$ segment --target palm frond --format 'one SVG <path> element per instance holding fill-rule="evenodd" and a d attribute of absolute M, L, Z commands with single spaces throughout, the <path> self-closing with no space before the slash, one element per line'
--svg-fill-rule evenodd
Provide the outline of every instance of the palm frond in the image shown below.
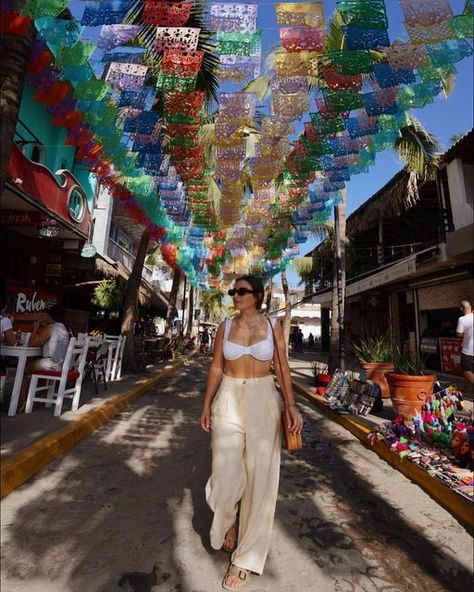
<path fill-rule="evenodd" d="M 219 81 L 215 73 L 215 71 L 219 63 L 219 57 L 215 51 L 215 46 L 211 41 L 213 33 L 207 29 L 205 18 L 206 3 L 201 0 L 196 0 L 193 5 L 187 26 L 201 29 L 200 30 L 198 49 L 204 51 L 203 63 L 197 77 L 196 88 L 205 91 L 208 98 L 217 101 L 219 88 Z M 156 70 L 161 62 L 162 54 L 154 49 L 156 34 L 156 27 L 149 25 L 145 25 L 132 44 L 148 48 L 147 64 L 149 62 L 155 67 L 151 69 L 151 84 L 156 76 Z M 130 24 L 143 24 L 141 17 L 144 3 L 140 0 L 135 0 L 132 4 L 123 22 Z"/>
<path fill-rule="evenodd" d="M 209 291 L 200 293 L 200 300 L 201 306 L 205 313 L 205 316 L 211 320 L 211 322 L 216 322 L 220 321 L 223 315 L 224 311 L 224 307 L 223 302 L 224 294 L 219 290 L 215 288 L 211 288 Z"/>
<path fill-rule="evenodd" d="M 285 50 L 278 44 L 271 48 L 265 57 L 265 67 L 266 71 L 275 70 L 276 64 L 276 59 L 279 54 L 286 54 L 286 50 Z"/>
<path fill-rule="evenodd" d="M 311 224 L 312 230 L 315 235 L 322 240 L 329 240 L 329 241 L 333 240 L 334 235 L 335 231 L 334 222 L 330 220 L 327 220 L 323 222 L 312 222 Z"/>
<path fill-rule="evenodd" d="M 329 22 L 325 40 L 325 51 L 341 51 L 345 49 L 346 45 L 343 27 L 348 24 L 342 12 L 335 10 Z"/>
<path fill-rule="evenodd" d="M 253 157 L 255 154 L 255 147 L 258 143 L 260 141 L 261 135 L 258 130 L 251 130 L 246 135 L 247 142 L 246 143 L 246 159 Z"/>
<path fill-rule="evenodd" d="M 152 248 L 148 251 L 145 262 L 147 266 L 152 267 L 156 266 L 161 263 L 163 263 L 163 262 L 160 249 L 158 245 L 154 244 Z"/>
<path fill-rule="evenodd" d="M 280 172 L 276 178 L 275 181 L 275 190 L 276 194 L 282 193 L 286 193 L 287 189 L 284 182 L 284 177 L 283 172 Z"/>
<path fill-rule="evenodd" d="M 244 86 L 242 90 L 245 92 L 251 92 L 256 94 L 257 98 L 261 101 L 265 100 L 271 92 L 270 80 L 270 76 L 262 75 L 252 80 Z"/>
<path fill-rule="evenodd" d="M 299 276 L 303 279 L 307 278 L 312 274 L 313 262 L 312 257 L 300 257 L 294 259 L 291 263 L 296 270 Z"/>
<path fill-rule="evenodd" d="M 396 141 L 394 145 L 394 149 L 408 171 L 422 178 L 428 179 L 433 178 L 439 166 L 440 150 L 440 145 L 436 137 L 428 132 L 421 123 L 414 115 L 410 114 L 410 122 L 408 126 L 403 127 L 400 131 L 401 135 Z"/>
<path fill-rule="evenodd" d="M 447 98 L 454 92 L 456 80 L 456 75 L 452 74 L 441 80 L 443 87 L 443 93 L 445 98 Z"/>

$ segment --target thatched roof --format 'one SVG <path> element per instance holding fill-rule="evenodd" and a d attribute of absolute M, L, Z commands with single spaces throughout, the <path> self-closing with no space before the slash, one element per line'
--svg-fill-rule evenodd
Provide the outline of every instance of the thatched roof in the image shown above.
<path fill-rule="evenodd" d="M 120 277 L 125 280 L 128 279 L 129 274 L 123 275 L 121 273 L 116 262 L 108 261 L 101 256 L 97 256 L 95 260 L 95 266 L 97 271 L 107 279 Z"/>
<path fill-rule="evenodd" d="M 138 297 L 140 305 L 144 306 L 151 305 L 161 309 L 166 309 L 168 305 L 168 302 L 162 293 L 155 287 L 142 278 Z M 97 257 L 95 261 L 96 270 L 105 278 L 120 278 L 127 281 L 131 273 L 119 262 L 110 262 L 102 257 Z"/>
<path fill-rule="evenodd" d="M 379 190 L 348 217 L 347 222 L 346 233 L 348 237 L 353 237 L 358 234 L 371 228 L 376 228 L 378 224 L 379 219 L 386 219 L 395 217 L 399 215 L 404 211 L 414 206 L 419 198 L 417 181 L 415 175 L 411 175 L 403 169 L 398 173 L 384 186 Z"/>
<path fill-rule="evenodd" d="M 460 157 L 464 159 L 468 159 L 472 164 L 474 156 L 474 129 L 467 132 L 454 143 L 442 156 L 441 161 L 444 163 L 449 163 L 454 159 Z"/>
<path fill-rule="evenodd" d="M 377 227 L 379 218 L 386 219 L 395 217 L 415 205 L 419 199 L 418 186 L 415 174 L 410 175 L 405 169 L 398 173 L 348 217 L 346 232 L 348 237 L 352 237 L 371 228 Z M 472 128 L 447 150 L 441 157 L 441 163 L 448 163 L 459 157 L 472 159 L 474 152 L 474 131 Z"/>
<path fill-rule="evenodd" d="M 410 175 L 406 170 L 401 170 L 380 189 L 347 218 L 346 234 L 348 238 L 352 238 L 365 231 L 376 228 L 380 218 L 387 220 L 395 217 L 414 206 L 419 201 L 418 184 L 414 175 Z M 440 158 L 441 165 L 447 164 L 456 158 L 461 158 L 466 162 L 474 162 L 474 130 L 471 129 L 449 148 Z M 314 249 L 322 256 L 328 249 L 327 241 L 323 241 Z M 305 255 L 310 256 L 312 252 Z"/>

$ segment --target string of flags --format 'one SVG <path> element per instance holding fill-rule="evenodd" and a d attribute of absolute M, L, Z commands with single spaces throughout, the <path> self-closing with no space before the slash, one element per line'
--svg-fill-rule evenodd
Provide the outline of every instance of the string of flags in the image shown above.
<path fill-rule="evenodd" d="M 336 14 L 327 20 L 322 1 L 274 3 L 281 44 L 261 79 L 262 41 L 257 2 L 209 2 L 203 6 L 192 1 L 132 0 L 86 1 L 80 21 L 62 18 L 68 0 L 27 0 L 21 14 L 14 12 L 9 1 L 2 5 L 1 31 L 9 35 L 23 35 L 32 21 L 38 33 L 28 71 L 28 82 L 34 89 L 34 99 L 44 105 L 54 124 L 65 129 L 66 143 L 77 147 L 77 158 L 83 161 L 135 221 L 149 227 L 155 240 L 159 240 L 164 259 L 173 267 L 179 267 L 193 284 L 205 289 L 251 269 L 270 276 L 284 269 L 313 231 L 314 225 L 327 220 L 351 176 L 367 172 L 378 152 L 392 146 L 409 122 L 409 110 L 427 105 L 442 92 L 447 79 L 456 73 L 455 64 L 472 54 L 474 0 L 467 0 L 462 14 L 454 14 L 448 0 L 400 0 L 408 41 L 391 41 L 385 0 L 336 0 Z M 240 85 L 239 89 L 220 93 L 216 110 L 203 74 L 206 70 L 227 86 Z M 266 82 L 267 93 L 259 97 L 251 90 L 256 78 Z M 95 28 L 95 44 L 86 38 L 91 27 Z M 335 29 L 341 32 L 335 44 Z"/>

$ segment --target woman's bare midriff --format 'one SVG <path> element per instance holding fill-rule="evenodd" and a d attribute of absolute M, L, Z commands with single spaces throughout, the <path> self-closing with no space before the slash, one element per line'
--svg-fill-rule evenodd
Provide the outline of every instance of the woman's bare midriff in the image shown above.
<path fill-rule="evenodd" d="M 230 377 L 237 378 L 261 378 L 270 375 L 271 361 L 261 361 L 248 354 L 246 354 L 235 360 L 225 360 L 224 374 Z"/>

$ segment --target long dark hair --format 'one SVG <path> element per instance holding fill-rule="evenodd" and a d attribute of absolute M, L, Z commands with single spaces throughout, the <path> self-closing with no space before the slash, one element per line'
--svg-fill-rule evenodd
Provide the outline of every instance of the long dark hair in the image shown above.
<path fill-rule="evenodd" d="M 236 279 L 235 282 L 236 283 L 239 281 L 245 281 L 251 285 L 257 300 L 256 307 L 259 311 L 263 302 L 265 289 L 264 288 L 263 282 L 260 277 L 252 275 L 245 275 Z"/>
<path fill-rule="evenodd" d="M 65 312 L 63 307 L 57 304 L 55 304 L 46 310 L 46 311 L 51 318 L 56 322 L 64 323 Z"/>

